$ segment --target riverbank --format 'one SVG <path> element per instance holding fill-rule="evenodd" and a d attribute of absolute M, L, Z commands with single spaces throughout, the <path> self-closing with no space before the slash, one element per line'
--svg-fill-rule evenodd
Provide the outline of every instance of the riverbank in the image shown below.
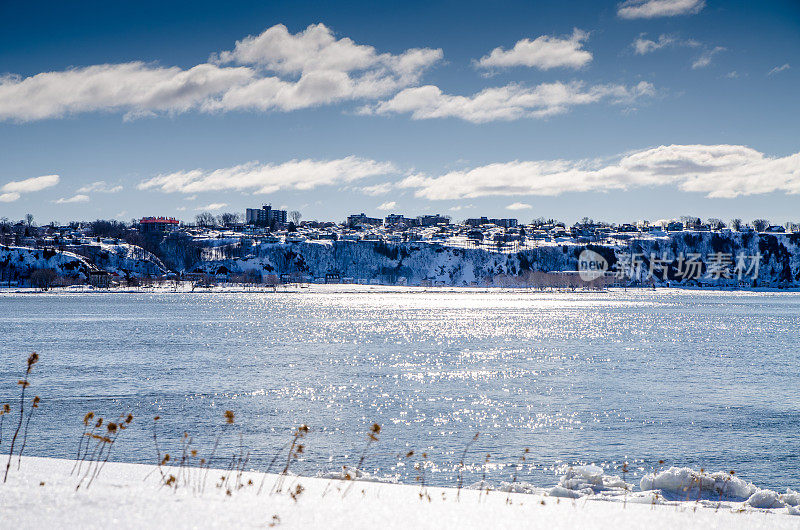
<path fill-rule="evenodd" d="M 626 291 L 639 292 L 710 292 L 733 293 L 800 293 L 800 288 L 770 288 L 766 287 L 748 288 L 694 287 L 685 286 L 663 287 L 608 287 L 601 289 L 575 289 L 553 288 L 541 289 L 524 287 L 474 286 L 406 286 L 356 283 L 348 284 L 282 284 L 273 288 L 265 285 L 220 284 L 210 287 L 192 287 L 191 282 L 184 282 L 179 285 L 156 285 L 145 287 L 124 287 L 98 288 L 88 285 L 81 285 L 51 288 L 47 291 L 31 287 L 13 287 L 0 286 L 0 294 L 60 294 L 133 293 L 137 294 L 158 293 L 225 293 L 229 294 L 246 293 L 300 293 L 353 294 L 376 293 L 380 294 L 399 293 L 482 293 L 542 294 L 553 293 L 589 294 L 622 292 Z"/>
<path fill-rule="evenodd" d="M 80 479 L 71 473 L 74 461 L 24 456 L 19 471 L 13 461 L 8 483 L 0 485 L 0 518 L 6 528 L 231 528 L 235 527 L 316 528 L 462 528 L 617 528 L 621 527 L 652 528 L 798 529 L 800 518 L 787 515 L 787 509 L 775 510 L 756 509 L 739 502 L 666 502 L 629 496 L 622 502 L 605 502 L 592 498 L 571 499 L 542 494 L 510 493 L 470 489 L 434 488 L 383 483 L 300 477 L 281 477 L 253 472 L 230 478 L 227 487 L 216 487 L 225 471 L 210 471 L 202 491 L 202 475 L 196 470 L 163 469 L 165 474 L 189 477 L 187 482 L 179 479 L 177 488 L 164 486 L 156 466 L 109 462 L 89 488 L 75 489 Z"/>

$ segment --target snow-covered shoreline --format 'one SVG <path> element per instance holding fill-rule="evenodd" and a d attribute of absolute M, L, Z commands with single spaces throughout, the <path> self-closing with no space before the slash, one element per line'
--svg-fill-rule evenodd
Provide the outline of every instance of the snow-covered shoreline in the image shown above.
<path fill-rule="evenodd" d="M 174 469 L 164 469 L 165 474 L 173 473 L 184 478 L 176 489 L 163 485 L 160 473 L 155 466 L 109 462 L 92 485 L 75 491 L 80 478 L 71 474 L 74 462 L 70 460 L 30 457 L 23 457 L 20 469 L 13 462 L 8 483 L 0 485 L 0 519 L 6 528 L 221 528 L 243 527 L 310 528 L 506 528 L 532 527 L 561 528 L 778 528 L 795 529 L 800 526 L 800 518 L 790 516 L 792 509 L 758 509 L 741 502 L 713 501 L 669 502 L 631 493 L 616 502 L 599 502 L 602 496 L 575 498 L 551 496 L 545 492 L 523 493 L 444 488 L 306 477 L 267 475 L 255 472 L 243 473 L 240 478 L 230 477 L 229 487 L 216 487 L 225 471 L 211 471 L 201 492 L 202 474 L 197 468 L 179 473 Z M 281 493 L 274 491 L 282 480 Z"/>
<path fill-rule="evenodd" d="M 265 294 L 288 293 L 343 294 L 439 293 L 448 294 L 503 293 L 541 295 L 552 294 L 593 295 L 629 291 L 646 293 L 651 292 L 702 292 L 706 293 L 713 292 L 742 294 L 759 293 L 800 293 L 800 288 L 780 288 L 760 287 L 750 288 L 692 287 L 679 285 L 670 287 L 633 287 L 629 288 L 609 287 L 599 290 L 546 289 L 542 290 L 533 288 L 485 286 L 478 287 L 464 286 L 406 286 L 371 284 L 288 284 L 280 285 L 275 288 L 263 286 L 245 286 L 237 284 L 221 284 L 208 288 L 191 288 L 190 282 L 176 288 L 171 285 L 144 287 L 123 287 L 97 288 L 87 285 L 52 288 L 45 292 L 33 287 L 13 287 L 0 286 L 0 294 L 41 294 L 45 295 L 110 293 L 117 294 L 168 294 L 172 293 L 185 294 L 244 294 L 261 293 Z"/>

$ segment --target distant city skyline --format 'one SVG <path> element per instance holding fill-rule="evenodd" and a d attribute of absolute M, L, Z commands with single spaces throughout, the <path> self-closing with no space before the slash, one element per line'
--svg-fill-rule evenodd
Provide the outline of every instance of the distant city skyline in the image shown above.
<path fill-rule="evenodd" d="M 616 223 L 694 216 L 724 220 L 766 218 L 776 224 L 800 220 L 800 100 L 800 4 L 792 1 L 629 0 L 622 2 L 505 2 L 500 4 L 408 2 L 399 7 L 357 1 L 342 5 L 297 2 L 171 3 L 142 2 L 135 8 L 91 2 L 1 5 L 0 13 L 0 216 L 18 220 L 30 212 L 38 222 L 171 216 L 191 222 L 198 213 L 244 212 L 265 204 L 302 212 L 304 219 L 343 221 L 349 215 L 365 211 L 368 216 L 442 214 L 461 220 L 472 217 L 578 220 L 584 217 Z"/>

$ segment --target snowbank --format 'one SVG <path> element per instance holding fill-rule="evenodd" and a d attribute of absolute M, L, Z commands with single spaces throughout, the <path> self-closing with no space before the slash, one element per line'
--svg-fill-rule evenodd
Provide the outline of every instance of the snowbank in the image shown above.
<path fill-rule="evenodd" d="M 510 528 L 657 528 L 796 529 L 800 519 L 788 515 L 792 510 L 758 510 L 745 504 L 704 506 L 696 503 L 673 503 L 668 507 L 653 503 L 639 503 L 629 494 L 624 502 L 577 501 L 550 496 L 543 492 L 523 493 L 478 489 L 425 488 L 395 484 L 245 473 L 230 477 L 227 486 L 217 487 L 227 472 L 212 469 L 206 478 L 198 469 L 163 468 L 164 473 L 177 475 L 178 488 L 163 486 L 160 473 L 154 465 L 108 463 L 90 488 L 75 489 L 80 479 L 71 473 L 73 461 L 25 457 L 19 470 L 13 462 L 8 484 L 0 484 L 0 519 L 4 528 L 232 528 L 236 527 L 317 528 L 457 528 L 461 529 Z M 594 488 L 618 488 L 619 480 L 613 483 L 592 465 L 574 469 L 562 482 Z"/>
<path fill-rule="evenodd" d="M 641 490 L 659 490 L 663 496 L 676 500 L 687 500 L 702 499 L 714 501 L 741 501 L 748 506 L 755 508 L 769 509 L 788 508 L 796 507 L 800 502 L 800 493 L 789 489 L 783 495 L 768 489 L 761 489 L 729 472 L 704 473 L 688 468 L 672 467 L 656 474 L 646 474 L 640 481 Z M 788 509 L 788 513 L 795 514 L 796 510 Z"/>

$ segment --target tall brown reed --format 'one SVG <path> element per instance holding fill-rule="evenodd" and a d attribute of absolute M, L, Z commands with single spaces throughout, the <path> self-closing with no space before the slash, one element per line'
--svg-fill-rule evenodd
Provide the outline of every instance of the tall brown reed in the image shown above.
<path fill-rule="evenodd" d="M 8 474 L 11 464 L 15 443 L 22 427 L 24 416 L 24 399 L 25 391 L 29 384 L 28 378 L 34 365 L 38 362 L 39 358 L 37 353 L 33 352 L 27 359 L 27 367 L 24 378 L 17 383 L 21 386 L 20 407 L 20 415 L 18 424 L 10 444 L 9 454 L 4 477 L 4 484 L 7 480 Z"/>

